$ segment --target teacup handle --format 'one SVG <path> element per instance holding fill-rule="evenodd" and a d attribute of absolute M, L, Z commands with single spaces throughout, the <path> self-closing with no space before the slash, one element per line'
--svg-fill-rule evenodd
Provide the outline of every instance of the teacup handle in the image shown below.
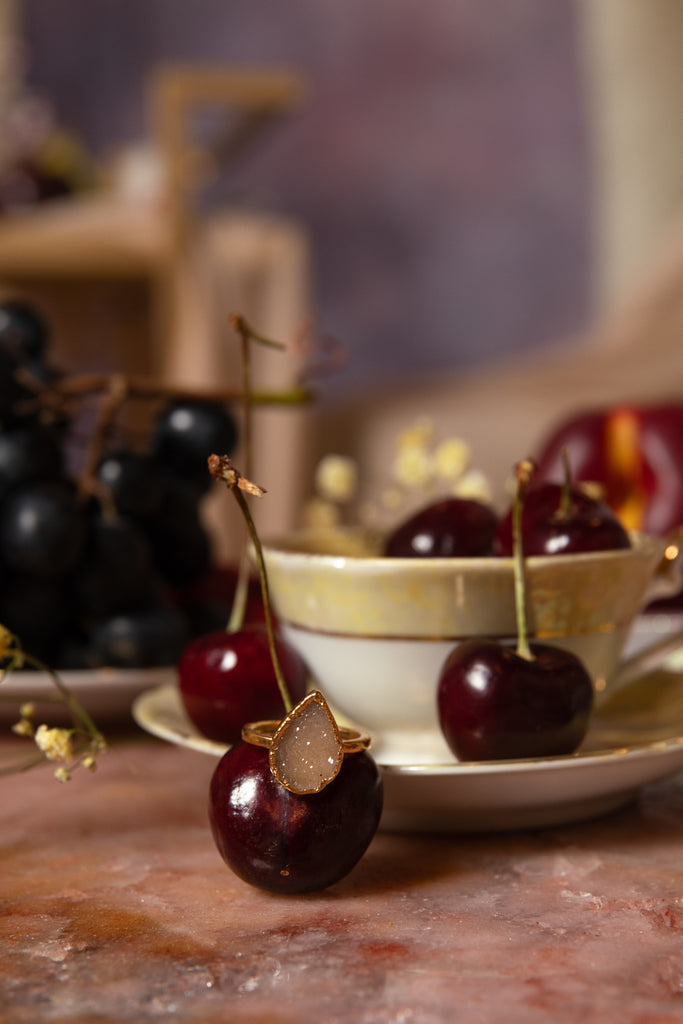
<path fill-rule="evenodd" d="M 683 628 L 660 638 L 642 650 L 621 662 L 615 674 L 609 681 L 609 695 L 613 694 L 649 671 L 656 669 L 668 655 L 683 646 Z M 673 531 L 666 537 L 664 554 L 645 596 L 644 606 L 656 600 L 671 597 L 679 593 L 683 588 L 683 527 Z"/>
<path fill-rule="evenodd" d="M 644 606 L 658 599 L 673 597 L 683 589 L 683 527 L 680 527 L 666 535 L 662 558 L 651 581 L 645 596 Z"/>
<path fill-rule="evenodd" d="M 610 696 L 644 674 L 657 668 L 668 655 L 683 646 L 683 628 L 659 639 L 649 646 L 621 662 L 615 674 L 609 681 L 608 692 Z"/>

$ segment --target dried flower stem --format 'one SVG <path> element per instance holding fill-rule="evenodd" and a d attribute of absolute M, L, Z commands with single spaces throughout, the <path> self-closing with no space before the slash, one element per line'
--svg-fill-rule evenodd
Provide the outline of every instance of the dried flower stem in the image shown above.
<path fill-rule="evenodd" d="M 45 763 L 45 759 L 44 755 L 38 755 L 21 762 L 15 762 L 11 764 L 0 767 L 0 777 L 2 777 L 14 774 L 19 774 L 28 771 Z"/>
<path fill-rule="evenodd" d="M 49 667 L 39 659 L 23 651 L 23 660 L 24 664 L 48 675 L 61 696 L 69 711 L 75 724 L 80 724 L 83 730 L 100 749 L 104 749 L 106 741 L 89 714 L 62 681 L 56 671 Z"/>
<path fill-rule="evenodd" d="M 70 729 L 49 729 L 43 724 L 34 732 L 32 721 L 33 709 L 25 700 L 21 712 L 22 718 L 14 730 L 20 735 L 33 736 L 42 751 L 40 755 L 19 763 L 0 768 L 0 775 L 22 772 L 43 763 L 46 759 L 62 761 L 62 766 L 56 769 L 55 776 L 63 781 L 70 777 L 70 771 L 77 763 L 94 769 L 96 756 L 107 748 L 106 740 L 89 714 L 62 681 L 57 673 L 38 658 L 24 651 L 15 637 L 2 627 L 4 647 L 2 658 L 2 678 L 17 669 L 27 666 L 48 675 L 57 691 L 58 697 L 40 697 L 41 702 L 60 703 L 67 706 L 74 726 Z M 71 737 L 79 737 L 87 741 L 84 749 L 74 749 L 71 745 Z M 55 754 L 56 737 L 60 741 Z"/>

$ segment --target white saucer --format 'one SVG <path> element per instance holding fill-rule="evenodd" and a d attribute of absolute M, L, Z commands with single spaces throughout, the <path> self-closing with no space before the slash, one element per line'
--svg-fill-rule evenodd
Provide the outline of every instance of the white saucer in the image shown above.
<path fill-rule="evenodd" d="M 175 669 L 170 667 L 143 669 L 112 669 L 59 671 L 59 678 L 101 726 L 105 721 L 130 715 L 133 701 L 138 695 L 152 687 L 174 683 Z M 18 705 L 26 701 L 36 701 L 38 714 L 47 722 L 58 721 L 67 715 L 62 704 L 51 702 L 59 695 L 49 674 L 35 671 L 22 671 L 8 674 L 0 684 L 0 721 L 17 720 Z"/>
<path fill-rule="evenodd" d="M 385 791 L 385 804 L 381 827 L 387 830 L 438 832 L 469 832 L 543 827 L 579 821 L 617 809 L 632 800 L 643 786 L 683 770 L 683 675 L 661 672 L 642 678 L 601 709 L 580 751 L 571 756 L 526 760 L 425 765 L 381 765 Z M 161 739 L 218 757 L 228 748 L 201 736 L 187 719 L 175 685 L 165 684 L 139 696 L 133 706 L 133 717 L 142 728 Z"/>

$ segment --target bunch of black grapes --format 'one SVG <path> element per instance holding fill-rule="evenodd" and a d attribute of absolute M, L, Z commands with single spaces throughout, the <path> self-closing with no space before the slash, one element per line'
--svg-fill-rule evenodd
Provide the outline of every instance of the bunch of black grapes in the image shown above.
<path fill-rule="evenodd" d="M 119 441 L 103 451 L 94 474 L 96 486 L 84 494 L 67 468 L 66 449 L 72 444 L 70 416 L 46 400 L 60 375 L 49 363 L 49 326 L 38 310 L 21 301 L 0 302 L 0 622 L 19 636 L 25 649 L 61 669 L 91 669 L 106 666 L 132 668 L 174 664 L 190 637 L 213 626 L 212 611 L 201 607 L 202 582 L 212 574 L 210 540 L 200 519 L 200 503 L 211 483 L 206 457 L 214 451 L 232 452 L 238 431 L 230 410 L 223 403 L 169 398 L 155 414 L 142 452 Z M 228 598 L 214 613 L 221 617 L 229 606 Z"/>

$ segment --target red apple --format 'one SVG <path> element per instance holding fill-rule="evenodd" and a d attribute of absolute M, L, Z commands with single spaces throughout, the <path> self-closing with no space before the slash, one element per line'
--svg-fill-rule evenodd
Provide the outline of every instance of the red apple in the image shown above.
<path fill-rule="evenodd" d="M 683 524 L 683 404 L 669 403 L 649 406 L 621 406 L 590 411 L 572 416 L 559 425 L 542 443 L 537 459 L 536 481 L 563 480 L 563 448 L 567 449 L 575 481 L 595 481 L 603 486 L 605 500 L 618 515 L 626 527 L 662 536 Z"/>

